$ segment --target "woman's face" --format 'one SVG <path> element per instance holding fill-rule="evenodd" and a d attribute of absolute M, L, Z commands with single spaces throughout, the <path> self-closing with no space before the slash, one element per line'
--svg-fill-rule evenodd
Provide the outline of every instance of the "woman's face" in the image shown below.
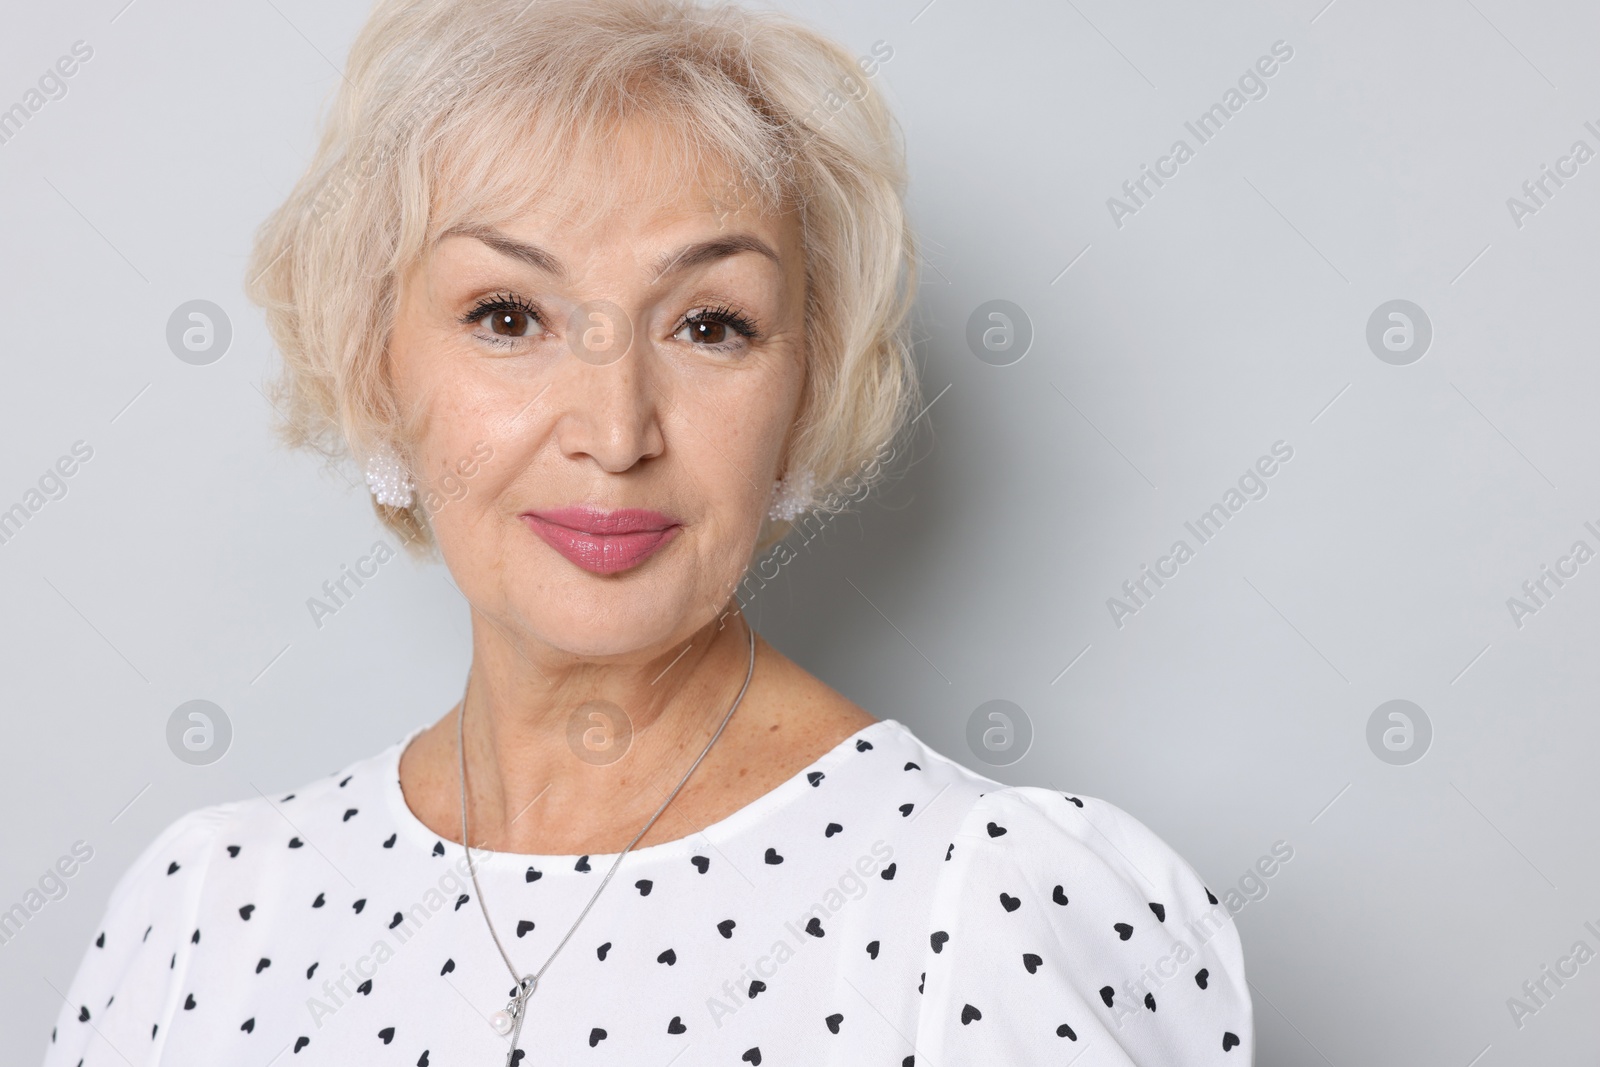
<path fill-rule="evenodd" d="M 447 234 L 403 280 L 389 354 L 398 401 L 420 404 L 428 416 L 412 473 L 445 561 L 463 594 L 506 636 L 590 657 L 666 647 L 687 637 L 720 612 L 745 568 L 760 530 L 805 380 L 805 262 L 798 219 L 719 206 L 707 191 L 730 188 L 729 175 L 702 171 L 699 181 L 682 181 L 666 201 L 619 196 L 619 208 L 592 227 L 578 228 L 554 209 L 541 209 L 500 227 Z M 609 165 L 581 176 L 577 189 L 629 181 L 628 162 L 659 144 L 631 127 L 618 139 Z M 660 513 L 623 515 L 620 534 L 605 525 L 605 515 L 622 509 Z"/>

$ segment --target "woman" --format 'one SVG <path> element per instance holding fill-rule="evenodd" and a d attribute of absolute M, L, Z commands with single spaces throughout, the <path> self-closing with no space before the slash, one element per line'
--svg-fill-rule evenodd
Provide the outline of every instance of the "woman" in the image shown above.
<path fill-rule="evenodd" d="M 918 404 L 904 327 L 916 263 L 902 208 L 904 178 L 891 117 L 866 80 L 873 66 L 784 18 L 661 0 L 384 0 L 361 33 L 313 167 L 260 234 L 250 275 L 286 364 L 278 398 L 290 441 L 362 461 L 382 520 L 418 554 L 437 550 L 470 607 L 474 651 L 462 700 L 431 726 L 310 786 L 193 812 L 163 832 L 122 879 L 61 1011 L 46 1064 L 922 1064 L 1247 1064 L 1253 1051 L 1251 1010 L 1235 928 L 1192 869 L 1144 826 L 1109 803 L 1033 787 L 1004 787 L 933 752 L 895 719 L 875 719 L 755 636 L 732 594 L 750 562 L 806 510 L 836 510 L 872 480 Z"/>

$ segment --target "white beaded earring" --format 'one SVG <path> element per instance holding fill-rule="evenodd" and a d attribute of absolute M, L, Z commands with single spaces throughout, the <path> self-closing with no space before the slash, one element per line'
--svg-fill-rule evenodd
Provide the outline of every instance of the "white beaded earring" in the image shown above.
<path fill-rule="evenodd" d="M 409 508 L 413 503 L 414 485 L 398 454 L 392 446 L 386 443 L 369 457 L 365 469 L 365 477 L 370 490 L 379 504 L 399 508 Z"/>
<path fill-rule="evenodd" d="M 808 469 L 790 473 L 774 482 L 772 499 L 769 508 L 768 516 L 770 520 L 791 522 L 814 503 L 815 479 L 813 472 Z"/>

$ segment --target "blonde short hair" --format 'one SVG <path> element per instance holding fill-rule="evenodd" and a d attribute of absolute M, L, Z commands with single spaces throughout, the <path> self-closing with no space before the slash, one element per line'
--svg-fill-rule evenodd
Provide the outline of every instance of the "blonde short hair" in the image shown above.
<path fill-rule="evenodd" d="M 719 162 L 739 178 L 711 195 L 724 206 L 799 212 L 807 261 L 807 376 L 786 467 L 815 473 L 822 515 L 843 511 L 857 495 L 834 487 L 874 480 L 921 399 L 907 331 L 918 260 L 904 209 L 905 165 L 895 121 L 869 78 L 893 51 L 882 42 L 860 61 L 837 44 L 785 16 L 731 6 L 700 7 L 688 0 L 379 0 L 353 45 L 344 79 L 310 165 L 287 199 L 259 229 L 248 270 L 250 298 L 262 307 L 284 363 L 272 395 L 283 439 L 336 460 L 368 456 L 387 443 L 405 455 L 421 417 L 398 409 L 390 393 L 384 358 L 402 276 L 439 237 L 462 224 L 497 225 L 554 193 L 574 160 L 604 156 L 617 123 L 643 116 L 666 151 L 636 162 L 648 194 L 683 179 L 652 159 Z M 387 525 L 419 553 L 432 545 L 423 510 L 374 505 Z M 608 202 L 587 188 L 561 211 L 605 212 Z M 783 537 L 790 525 L 764 526 L 759 551 Z"/>

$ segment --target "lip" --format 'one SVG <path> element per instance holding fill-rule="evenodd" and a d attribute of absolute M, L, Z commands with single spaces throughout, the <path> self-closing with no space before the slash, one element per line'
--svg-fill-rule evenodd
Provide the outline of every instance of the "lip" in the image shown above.
<path fill-rule="evenodd" d="M 627 508 L 610 511 L 588 507 L 565 507 L 524 512 L 520 517 L 541 539 L 574 564 L 595 574 L 612 574 L 637 566 L 675 538 L 683 526 L 671 517 L 650 509 Z"/>

